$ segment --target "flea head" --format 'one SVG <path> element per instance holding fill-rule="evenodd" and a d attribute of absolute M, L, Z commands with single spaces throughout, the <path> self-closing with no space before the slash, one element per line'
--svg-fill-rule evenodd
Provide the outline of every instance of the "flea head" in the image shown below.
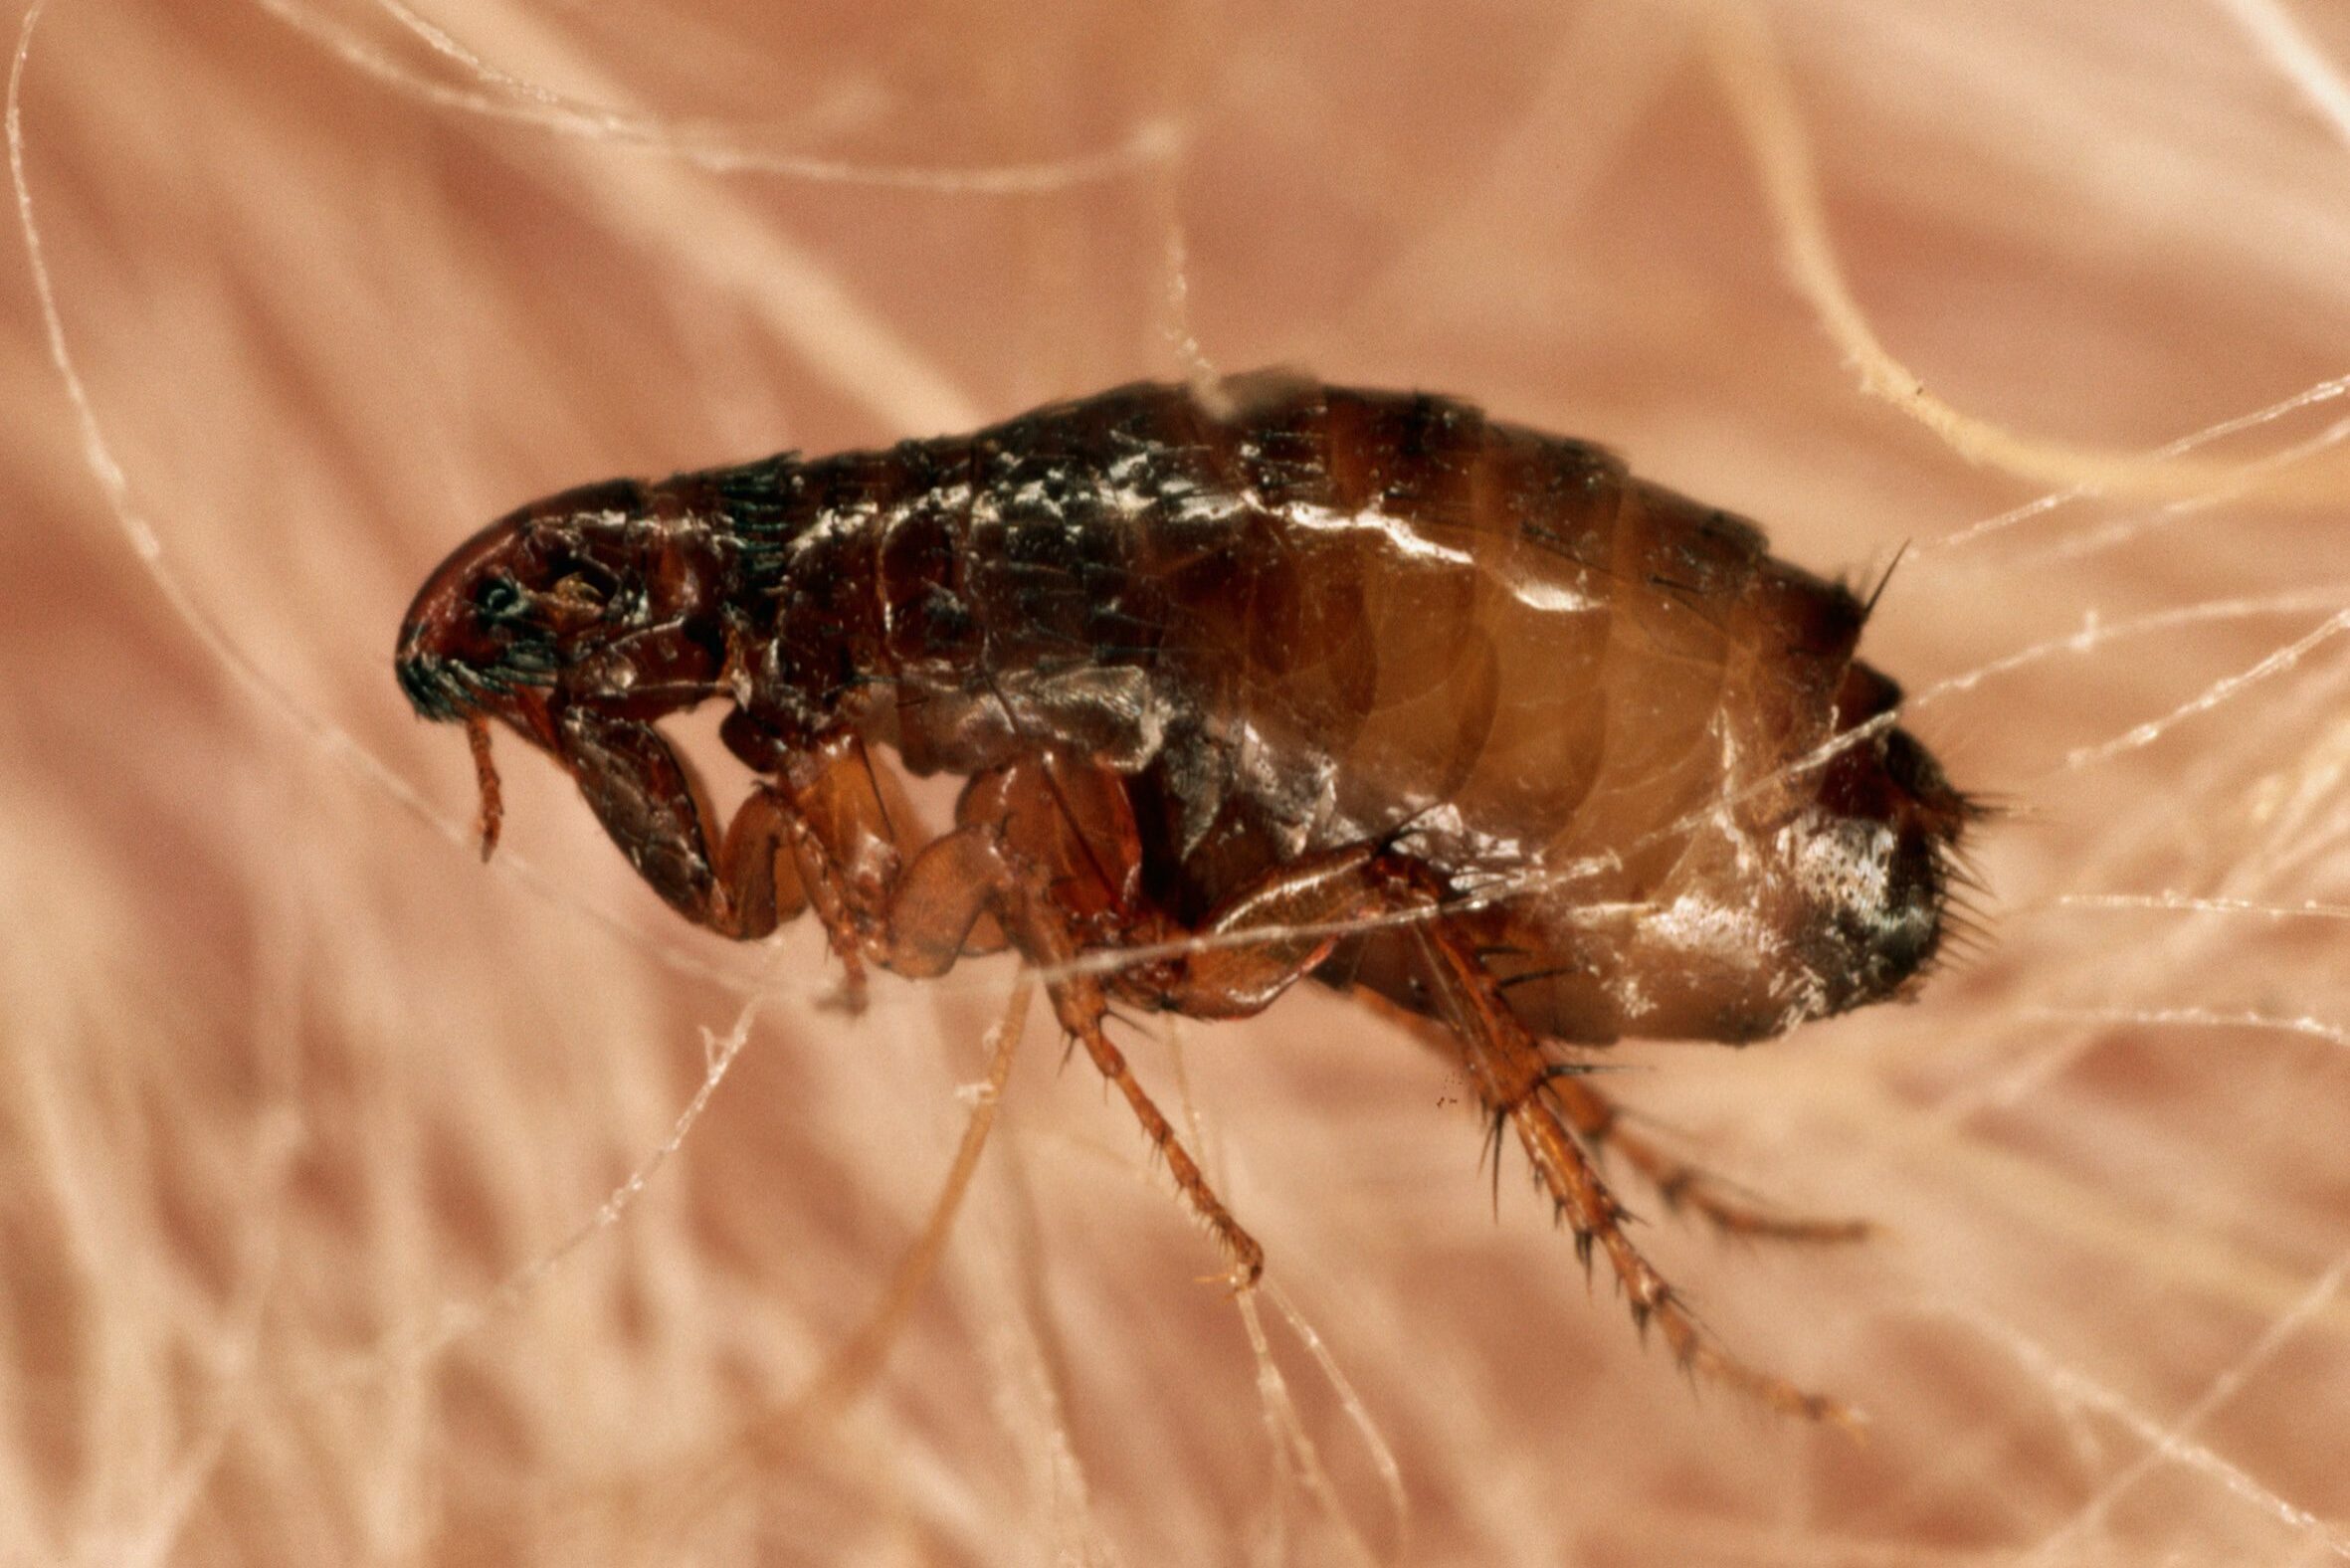
<path fill-rule="evenodd" d="M 702 530 L 663 512 L 647 486 L 621 481 L 574 490 L 521 508 L 477 533 L 443 562 L 416 597 L 401 628 L 396 656 L 398 680 L 420 715 L 437 720 L 501 719 L 540 745 L 554 746 L 554 712 L 565 703 L 588 703 L 621 715 L 648 716 L 686 705 L 705 693 L 723 648 L 713 612 L 718 571 Z"/>

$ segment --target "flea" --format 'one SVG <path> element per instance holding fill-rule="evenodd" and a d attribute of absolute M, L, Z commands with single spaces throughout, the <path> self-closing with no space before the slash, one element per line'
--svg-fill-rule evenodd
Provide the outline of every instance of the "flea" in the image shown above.
<path fill-rule="evenodd" d="M 1456 1056 L 1502 1137 L 1513 1130 L 1588 1267 L 1596 1250 L 1680 1362 L 1794 1415 L 1840 1419 L 1843 1406 L 1733 1358 L 1635 1247 L 1596 1158 L 1609 1147 L 1665 1197 L 1736 1233 L 1834 1242 L 1864 1227 L 1763 1213 L 1635 1134 L 1589 1076 L 1594 1050 L 1628 1036 L 1745 1043 L 1915 989 L 1950 931 L 1954 850 L 1977 811 L 1894 718 L 1899 687 L 1853 655 L 1868 610 L 1850 590 L 1774 558 L 1754 525 L 1633 477 L 1608 450 L 1492 421 L 1468 402 L 1259 373 L 1206 390 L 1143 383 L 1045 408 L 970 435 L 578 488 L 519 508 L 463 544 L 426 582 L 399 633 L 397 678 L 420 715 L 467 724 L 480 768 L 486 851 L 499 816 L 488 724 L 497 720 L 557 760 L 646 882 L 689 921 L 746 940 L 812 909 L 856 988 L 871 964 L 918 978 L 1007 945 L 1043 972 L 1061 1025 L 1119 1090 L 1246 1286 L 1263 1260 L 1103 1031 L 1112 1003 L 1210 1020 L 1253 1016 L 1305 978 L 1359 997 Z M 726 702 L 721 738 L 760 779 L 723 826 L 656 721 L 712 699 Z M 906 804 L 898 773 L 964 778 L 951 829 L 925 833 Z"/>

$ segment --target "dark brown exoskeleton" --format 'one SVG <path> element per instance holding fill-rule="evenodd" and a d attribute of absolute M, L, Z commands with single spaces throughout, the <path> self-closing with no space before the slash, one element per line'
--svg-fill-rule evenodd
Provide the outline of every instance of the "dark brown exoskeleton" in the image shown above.
<path fill-rule="evenodd" d="M 637 871 L 683 915 L 731 937 L 754 938 L 812 906 L 856 984 L 868 962 L 919 977 L 1006 942 L 1045 972 L 1060 1022 L 1121 1092 L 1247 1282 L 1262 1261 L 1101 1030 L 1111 1000 L 1208 1019 L 1253 1015 L 1304 977 L 1367 995 L 1460 1058 L 1500 1131 L 1512 1126 L 1585 1256 L 1604 1250 L 1643 1325 L 1655 1320 L 1680 1359 L 1793 1413 L 1835 1415 L 1840 1407 L 1730 1359 L 1630 1242 L 1593 1158 L 1612 1146 L 1666 1196 L 1739 1233 L 1836 1241 L 1860 1227 L 1757 1214 L 1625 1129 L 1571 1052 L 1633 1036 L 1747 1042 L 1908 990 L 1942 940 L 1950 855 L 1973 811 L 1891 716 L 1898 688 L 1852 656 L 1866 612 L 1850 592 L 1772 558 L 1754 526 L 1635 479 L 1606 451 L 1491 422 L 1467 403 L 1254 375 L 1212 390 L 1142 384 L 1044 409 L 974 435 L 578 489 L 521 508 L 465 543 L 426 583 L 399 634 L 398 680 L 424 717 L 468 722 L 483 764 L 486 831 L 495 828 L 486 720 L 498 719 L 559 760 Z M 721 834 L 655 720 L 719 697 L 726 746 L 766 777 Z M 914 773 L 966 776 L 952 830 L 922 840 L 877 746 Z"/>

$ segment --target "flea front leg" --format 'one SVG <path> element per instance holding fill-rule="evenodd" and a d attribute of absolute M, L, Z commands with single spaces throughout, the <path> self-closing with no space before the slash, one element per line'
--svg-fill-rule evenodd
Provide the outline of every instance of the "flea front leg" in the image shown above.
<path fill-rule="evenodd" d="M 813 900 L 836 946 L 854 963 L 859 946 L 848 877 L 833 849 L 799 804 L 776 787 L 760 784 L 736 812 L 712 856 L 700 789 L 685 764 L 650 722 L 609 717 L 590 708 L 572 706 L 557 722 L 558 753 L 610 838 L 657 892 L 686 918 L 728 937 L 751 940 L 767 935 Z"/>
<path fill-rule="evenodd" d="M 583 705 L 563 709 L 555 723 L 556 751 L 607 834 L 641 876 L 674 908 L 695 922 L 729 935 L 743 934 L 733 898 L 713 863 L 699 787 L 683 762 L 649 722 L 615 718 Z M 753 859 L 746 846 L 740 846 L 745 865 Z"/>

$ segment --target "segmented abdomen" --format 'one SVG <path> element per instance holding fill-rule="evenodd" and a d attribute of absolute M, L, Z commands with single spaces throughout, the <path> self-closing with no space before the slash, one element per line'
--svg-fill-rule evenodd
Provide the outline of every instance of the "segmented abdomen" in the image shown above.
<path fill-rule="evenodd" d="M 849 703 L 870 735 L 894 743 L 914 770 L 971 772 L 1048 745 L 1087 752 L 1129 774 L 1148 849 L 1150 890 L 1187 920 L 1267 869 L 1314 850 L 1409 833 L 1423 858 L 1455 869 L 1462 883 L 1613 858 L 1560 894 L 1575 905 L 1646 898 L 1690 850 L 1688 819 L 1719 809 L 1752 826 L 1789 807 L 1757 783 L 1828 736 L 1863 612 L 1849 593 L 1772 558 L 1752 525 L 1639 481 L 1605 450 L 1496 423 L 1456 399 L 1338 389 L 1269 374 L 1226 383 L 1213 409 L 1182 387 L 1139 385 L 1036 412 L 977 434 L 795 465 L 763 549 L 775 606 L 773 674 L 811 717 Z"/>

